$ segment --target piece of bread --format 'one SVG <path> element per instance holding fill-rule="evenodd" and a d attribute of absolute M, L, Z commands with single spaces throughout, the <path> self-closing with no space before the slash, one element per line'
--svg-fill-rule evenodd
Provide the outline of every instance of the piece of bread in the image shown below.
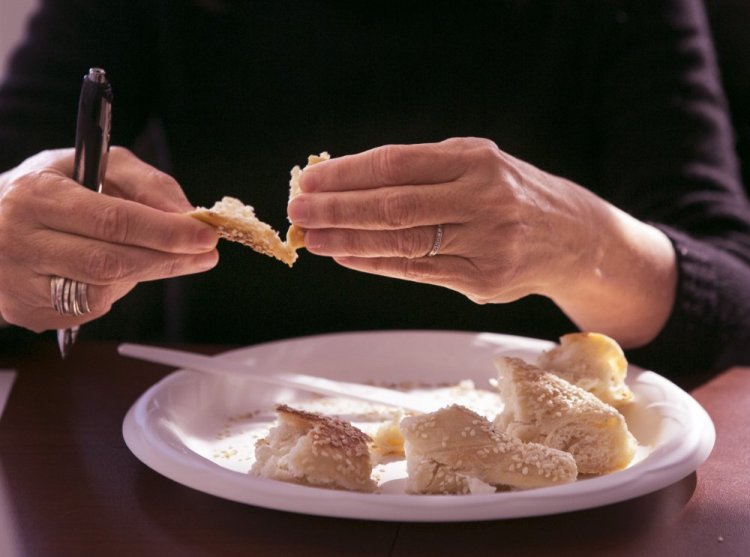
<path fill-rule="evenodd" d="M 499 374 L 498 387 L 505 406 L 502 413 L 497 416 L 494 423 L 502 431 L 525 442 L 534 442 L 571 453 L 575 459 L 579 472 L 583 474 L 603 474 L 625 468 L 633 458 L 637 445 L 622 415 L 614 408 L 587 391 L 570 383 L 554 374 L 540 369 L 518 358 L 500 357 L 495 361 Z"/>
<path fill-rule="evenodd" d="M 246 245 L 258 252 L 278 259 L 291 267 L 297 259 L 297 250 L 304 246 L 304 231 L 293 225 L 287 231 L 286 240 L 282 241 L 277 231 L 257 218 L 254 208 L 235 198 L 226 196 L 209 208 L 199 207 L 187 214 L 215 227 L 220 237 Z M 300 192 L 299 181 L 303 169 L 296 165 L 291 172 L 289 201 Z M 331 158 L 325 151 L 318 156 L 310 154 L 306 167 Z"/>
<path fill-rule="evenodd" d="M 293 167 L 290 173 L 289 192 L 289 202 L 301 192 L 300 183 L 300 178 L 303 171 L 307 168 L 316 164 L 330 159 L 329 152 L 323 152 L 318 155 L 309 155 L 307 164 L 303 170 L 298 165 Z M 304 247 L 304 230 L 291 223 L 287 233 L 286 243 L 294 250 Z"/>
<path fill-rule="evenodd" d="M 618 407 L 630 402 L 634 395 L 625 383 L 628 363 L 622 350 L 618 343 L 609 337 L 598 333 L 581 332 L 564 335 L 560 339 L 560 345 L 541 354 L 537 361 L 537 365 L 544 370 L 552 372 L 570 382 L 592 393 L 605 403 Z"/>
<path fill-rule="evenodd" d="M 408 478 L 407 491 L 413 493 L 434 494 L 469 493 L 472 479 L 502 489 L 509 487 L 522 489 L 556 485 L 575 481 L 577 474 L 576 463 L 571 455 L 536 443 L 525 443 L 498 430 L 484 417 L 462 406 L 455 404 L 432 413 L 404 418 L 400 424 L 405 440 Z"/>
<path fill-rule="evenodd" d="M 399 415 L 392 420 L 381 425 L 372 437 L 371 449 L 374 454 L 382 456 L 400 457 L 404 457 L 404 444 L 405 440 L 399 424 L 402 418 L 401 412 Z"/>
<path fill-rule="evenodd" d="M 366 434 L 343 420 L 295 409 L 281 404 L 277 409 L 278 421 L 265 437 L 256 443 L 255 452 L 256 460 L 250 472 L 258 476 L 284 481 L 320 487 L 366 492 L 374 491 L 377 484 L 371 479 L 372 467 L 368 445 L 371 440 Z"/>

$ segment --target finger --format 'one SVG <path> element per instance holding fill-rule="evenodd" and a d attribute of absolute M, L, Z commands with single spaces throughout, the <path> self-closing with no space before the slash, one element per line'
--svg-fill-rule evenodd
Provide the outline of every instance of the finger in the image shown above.
<path fill-rule="evenodd" d="M 300 179 L 300 187 L 304 192 L 357 190 L 407 184 L 425 184 L 455 181 L 468 170 L 468 159 L 463 156 L 463 149 L 456 149 L 458 140 L 448 140 L 440 143 L 405 145 L 389 145 L 376 148 L 357 154 L 331 159 L 306 168 Z"/>
<path fill-rule="evenodd" d="M 187 212 L 194 208 L 187 199 L 182 189 L 174 178 L 141 160 L 128 150 L 123 148 L 113 147 L 109 156 L 109 163 L 102 193 L 124 199 L 129 199 L 154 208 L 170 212 Z"/>
<path fill-rule="evenodd" d="M 113 303 L 123 297 L 135 287 L 136 283 L 121 283 L 105 286 L 87 285 L 86 292 L 86 298 L 90 312 L 80 316 L 61 315 L 55 310 L 51 296 L 50 285 L 51 276 L 34 275 L 30 278 L 19 282 L 23 283 L 24 289 L 10 287 L 2 292 L 3 316 L 9 322 L 39 332 L 47 329 L 66 328 L 93 320 L 105 314 L 110 310 Z"/>
<path fill-rule="evenodd" d="M 468 185 L 456 182 L 452 183 L 420 186 L 410 185 L 390 187 L 354 192 L 330 192 L 311 194 L 300 194 L 288 204 L 288 216 L 294 224 L 308 229 L 319 228 L 347 228 L 369 230 L 394 230 L 441 223 L 466 223 L 474 213 L 472 205 L 476 203 Z"/>
<path fill-rule="evenodd" d="M 342 229 L 311 229 L 307 231 L 305 238 L 306 249 L 313 254 L 336 257 L 397 257 L 414 258 L 423 257 L 430 253 L 435 244 L 437 227 L 432 225 L 415 227 L 396 231 L 365 231 Z M 452 254 L 453 240 L 456 234 L 455 226 L 443 226 L 439 252 L 443 255 Z"/>
<path fill-rule="evenodd" d="M 37 242 L 38 248 L 30 265 L 38 274 L 63 276 L 90 284 L 107 285 L 119 282 L 141 282 L 203 272 L 212 268 L 218 263 L 218 250 L 195 254 L 172 254 L 145 248 L 113 244 L 66 234 L 57 234 L 54 242 Z"/>
<path fill-rule="evenodd" d="M 411 259 L 395 257 L 391 258 L 378 258 L 340 257 L 333 258 L 338 264 L 350 269 L 376 275 L 445 287 L 460 293 L 476 303 L 505 303 L 514 301 L 539 291 L 522 282 L 513 279 L 514 271 L 505 274 L 503 278 L 488 270 L 484 270 L 471 260 L 460 256 L 439 255 L 434 257 L 424 257 Z"/>
<path fill-rule="evenodd" d="M 10 176 L 14 178 L 30 172 L 46 169 L 68 177 L 73 176 L 75 153 L 73 148 L 61 148 L 59 149 L 51 149 L 40 152 L 28 158 L 15 168 L 10 171 Z"/>
<path fill-rule="evenodd" d="M 461 257 L 453 256 L 441 256 L 439 257 L 423 257 L 410 259 L 399 257 L 367 258 L 351 257 L 335 257 L 335 261 L 346 268 L 371 274 L 426 284 L 442 286 L 459 291 L 467 272 L 477 272 L 469 261 Z"/>
<path fill-rule="evenodd" d="M 28 219 L 33 216 L 39 229 L 43 227 L 113 243 L 133 245 L 170 253 L 198 253 L 213 249 L 218 241 L 215 231 L 209 226 L 186 215 L 161 211 L 135 202 L 102 195 L 77 185 L 69 179 L 51 172 L 43 172 L 34 177 L 27 187 L 17 187 L 18 195 L 25 196 L 17 211 L 8 217 L 28 225 Z"/>

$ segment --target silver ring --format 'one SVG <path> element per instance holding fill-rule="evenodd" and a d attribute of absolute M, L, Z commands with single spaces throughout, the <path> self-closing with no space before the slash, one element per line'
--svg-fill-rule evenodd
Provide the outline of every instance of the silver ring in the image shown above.
<path fill-rule="evenodd" d="M 443 237 L 443 224 L 437 224 L 436 231 L 432 247 L 427 256 L 429 257 L 433 257 L 437 255 L 440 249 Z"/>
<path fill-rule="evenodd" d="M 53 308 L 60 314 L 65 315 L 79 316 L 90 312 L 87 296 L 87 284 L 68 278 L 56 276 L 50 277 L 50 295 Z"/>

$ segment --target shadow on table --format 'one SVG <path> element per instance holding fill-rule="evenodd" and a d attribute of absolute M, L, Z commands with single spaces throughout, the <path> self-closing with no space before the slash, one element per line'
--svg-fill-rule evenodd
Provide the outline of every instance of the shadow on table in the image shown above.
<path fill-rule="evenodd" d="M 625 549 L 634 538 L 645 539 L 650 531 L 663 528 L 676 518 L 692 496 L 696 486 L 696 475 L 692 474 L 667 488 L 632 500 L 597 508 L 555 515 L 495 521 L 447 523 L 396 523 L 328 518 L 269 510 L 224 500 L 185 487 L 144 468 L 137 478 L 135 495 L 143 513 L 150 517 L 150 528 L 159 528 L 161 537 L 169 538 L 170 547 L 181 546 L 186 550 L 182 555 L 235 555 L 252 549 L 252 555 L 317 556 L 350 555 L 360 557 L 393 555 L 426 556 L 479 554 L 524 556 L 594 554 L 609 555 L 614 548 Z"/>
<path fill-rule="evenodd" d="M 227 557 L 256 555 L 287 557 L 385 556 L 390 554 L 399 527 L 397 523 L 327 518 L 265 509 L 223 499 L 194 490 L 169 480 L 142 466 L 135 480 L 135 498 L 143 513 L 149 520 L 149 540 L 164 539 L 164 555 Z M 149 552 L 155 549 L 152 543 Z"/>
<path fill-rule="evenodd" d="M 488 522 L 474 522 L 442 524 L 438 527 L 433 524 L 406 524 L 401 527 L 392 555 L 427 556 L 481 554 L 495 555 L 530 556 L 602 555 L 631 554 L 634 539 L 640 545 L 655 532 L 663 532 L 666 526 L 676 520 L 693 495 L 698 481 L 694 472 L 682 480 L 654 493 L 616 504 L 563 514 Z"/>

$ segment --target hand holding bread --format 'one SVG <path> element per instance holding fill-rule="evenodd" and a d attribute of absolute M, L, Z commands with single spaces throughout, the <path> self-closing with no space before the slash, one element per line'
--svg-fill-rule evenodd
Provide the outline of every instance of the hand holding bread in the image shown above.
<path fill-rule="evenodd" d="M 64 329 L 90 321 L 108 313 L 112 305 L 135 287 L 138 283 L 205 271 L 215 266 L 219 258 L 215 248 L 217 236 L 211 228 L 181 214 L 191 207 L 180 187 L 174 179 L 141 161 L 125 148 L 113 147 L 110 151 L 108 168 L 101 195 L 72 181 L 74 149 L 46 151 L 32 157 L 17 167 L 0 175 L 0 320 L 38 332 L 49 329 Z M 50 293 L 51 276 L 65 277 L 88 285 L 87 296 L 91 312 L 84 315 L 61 315 L 53 309 Z"/>
<path fill-rule="evenodd" d="M 628 348 L 650 343 L 664 325 L 673 305 L 676 279 L 676 257 L 671 243 L 662 232 L 622 211 L 587 189 L 588 184 L 577 184 L 513 156 L 490 140 L 470 137 L 449 139 L 438 143 L 381 146 L 360 153 L 338 157 L 308 170 L 301 178 L 302 193 L 288 205 L 290 221 L 307 229 L 307 251 L 331 258 L 349 269 L 453 289 L 479 304 L 511 302 L 532 294 L 548 297 L 583 330 L 601 331 Z"/>

